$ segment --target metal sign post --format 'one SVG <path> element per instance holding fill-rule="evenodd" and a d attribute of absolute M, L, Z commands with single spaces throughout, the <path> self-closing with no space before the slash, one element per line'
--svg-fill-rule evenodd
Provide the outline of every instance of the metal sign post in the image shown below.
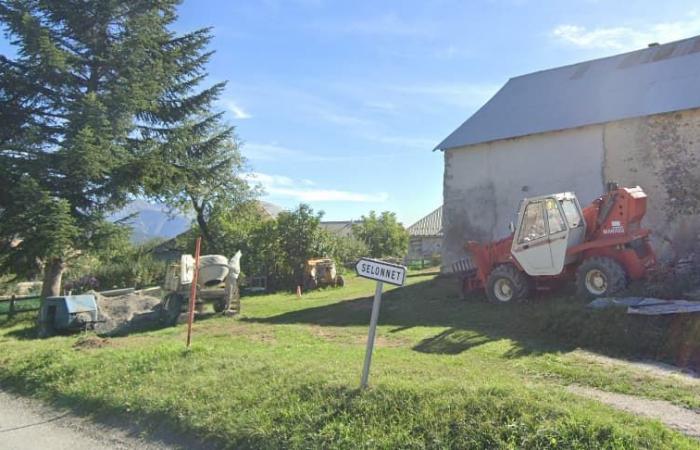
<path fill-rule="evenodd" d="M 365 357 L 361 380 L 361 389 L 367 388 L 372 357 L 380 308 L 382 291 L 384 282 L 400 286 L 404 284 L 407 269 L 403 266 L 392 264 L 377 260 L 366 258 L 361 258 L 356 265 L 356 271 L 359 276 L 377 281 L 372 309 Z"/>

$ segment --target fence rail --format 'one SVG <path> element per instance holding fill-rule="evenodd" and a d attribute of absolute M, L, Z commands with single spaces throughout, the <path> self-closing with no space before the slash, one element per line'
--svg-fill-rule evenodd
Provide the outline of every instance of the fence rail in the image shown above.
<path fill-rule="evenodd" d="M 6 311 L 4 308 L 0 309 L 0 316 L 8 316 L 8 318 L 12 318 L 19 313 L 39 311 L 40 307 L 38 306 L 33 306 L 29 308 L 22 307 L 23 304 L 31 302 L 33 303 L 40 300 L 40 296 L 14 296 L 14 295 L 7 298 L 0 298 L 0 306 L 9 302 L 9 306 Z"/>

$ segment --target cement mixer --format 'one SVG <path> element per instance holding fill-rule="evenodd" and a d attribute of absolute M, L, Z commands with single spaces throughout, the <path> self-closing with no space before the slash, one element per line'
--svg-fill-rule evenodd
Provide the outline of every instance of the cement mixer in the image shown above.
<path fill-rule="evenodd" d="M 228 258 L 222 255 L 204 255 L 200 257 L 200 264 L 196 290 L 195 306 L 198 314 L 202 313 L 206 304 L 211 303 L 215 312 L 230 316 L 240 314 L 240 293 L 238 285 L 238 278 L 240 274 L 240 259 L 242 255 L 239 250 L 232 258 Z M 195 261 L 192 255 L 182 254 L 179 262 L 171 264 L 167 269 L 165 281 L 163 288 L 165 295 L 162 302 L 161 315 L 164 324 L 173 325 L 185 319 L 190 291 L 194 276 Z"/>

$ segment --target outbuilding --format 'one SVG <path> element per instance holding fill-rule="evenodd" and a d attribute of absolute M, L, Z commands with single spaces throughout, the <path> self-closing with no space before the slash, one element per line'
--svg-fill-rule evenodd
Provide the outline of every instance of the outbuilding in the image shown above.
<path fill-rule="evenodd" d="M 584 206 L 600 195 L 608 182 L 617 182 L 623 186 L 642 186 L 648 195 L 647 214 L 643 223 L 654 231 L 654 245 L 662 258 L 675 259 L 697 250 L 700 226 L 700 73 L 700 36 L 663 45 L 653 45 L 641 50 L 552 69 L 512 78 L 483 106 L 435 148 L 444 152 L 443 257 L 443 267 L 448 267 L 464 255 L 463 246 L 467 240 L 487 241 L 506 236 L 522 198 L 573 190 Z"/>
<path fill-rule="evenodd" d="M 422 267 L 427 259 L 429 264 L 432 264 L 434 259 L 438 258 L 438 264 L 441 251 L 443 238 L 442 223 L 442 205 L 410 226 L 406 230 L 409 236 L 409 247 L 406 262 L 409 264 L 419 263 Z"/>

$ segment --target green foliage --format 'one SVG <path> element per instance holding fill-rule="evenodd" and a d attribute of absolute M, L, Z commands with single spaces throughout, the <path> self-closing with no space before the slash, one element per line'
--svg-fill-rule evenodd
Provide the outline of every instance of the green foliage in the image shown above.
<path fill-rule="evenodd" d="M 401 224 L 397 221 L 395 213 L 386 211 L 382 212 L 379 216 L 374 211 L 370 211 L 369 216 L 362 216 L 361 221 L 353 226 L 353 233 L 357 238 L 365 243 L 369 251 L 369 256 L 377 258 L 390 257 L 401 257 L 405 256 L 408 250 L 409 238 L 408 234 Z"/>
<path fill-rule="evenodd" d="M 106 214 L 123 206 L 133 195 L 145 194 L 172 200 L 176 192 L 189 192 L 181 186 L 190 182 L 188 171 L 193 170 L 200 183 L 195 194 L 216 192 L 215 178 L 241 162 L 238 154 L 231 150 L 232 129 L 219 124 L 220 114 L 211 113 L 212 104 L 225 87 L 223 82 L 201 90 L 211 52 L 205 50 L 212 36 L 209 28 L 182 34 L 172 31 L 179 0 L 145 2 L 138 0 L 112 1 L 97 0 L 52 2 L 0 0 L 0 20 L 17 56 L 12 59 L 0 55 L 0 123 L 4 124 L 0 137 L 0 223 L 13 224 L 0 227 L 0 243 L 19 236 L 27 242 L 16 251 L 28 265 L 39 259 L 46 262 L 49 290 L 58 289 L 63 271 L 77 251 L 91 251 L 101 245 Z M 39 198 L 27 203 L 24 179 L 31 180 Z M 30 208 L 32 217 L 22 213 L 22 208 Z M 28 219 L 37 226 L 22 226 Z M 49 231 L 41 222 L 58 228 Z M 207 170 L 217 172 L 206 179 Z"/>
<path fill-rule="evenodd" d="M 312 208 L 305 204 L 300 204 L 298 208 L 290 212 L 281 212 L 277 218 L 277 230 L 285 264 L 291 272 L 292 281 L 296 284 L 303 284 L 303 271 L 306 261 L 313 258 L 330 255 L 331 251 L 331 244 L 328 234 L 321 228 L 320 223 L 323 213 L 321 212 L 315 214 Z"/>
<path fill-rule="evenodd" d="M 342 236 L 330 235 L 329 239 L 330 239 L 332 249 L 331 254 L 337 262 L 345 266 L 354 266 L 355 262 L 360 258 L 370 254 L 368 247 L 364 242 L 352 236 Z"/>
<path fill-rule="evenodd" d="M 106 242 L 99 248 L 83 254 L 66 270 L 64 288 L 70 289 L 75 293 L 83 292 L 91 289 L 104 290 L 119 288 L 133 287 L 140 288 L 161 285 L 165 277 L 166 263 L 155 259 L 150 252 L 158 242 L 154 241 L 138 245 L 131 243 L 128 229 L 111 224 L 116 232 L 105 236 Z"/>
<path fill-rule="evenodd" d="M 28 177 L 21 177 L 16 185 L 12 187 L 15 198 L 0 214 L 0 238 L 4 237 L 6 241 L 1 257 L 5 266 L 11 267 L 19 274 L 26 275 L 36 270 L 33 258 L 44 260 L 64 256 L 73 250 L 74 242 L 79 233 L 74 217 L 70 214 L 70 205 L 66 200 L 50 196 L 47 192 L 42 190 L 36 181 Z"/>

